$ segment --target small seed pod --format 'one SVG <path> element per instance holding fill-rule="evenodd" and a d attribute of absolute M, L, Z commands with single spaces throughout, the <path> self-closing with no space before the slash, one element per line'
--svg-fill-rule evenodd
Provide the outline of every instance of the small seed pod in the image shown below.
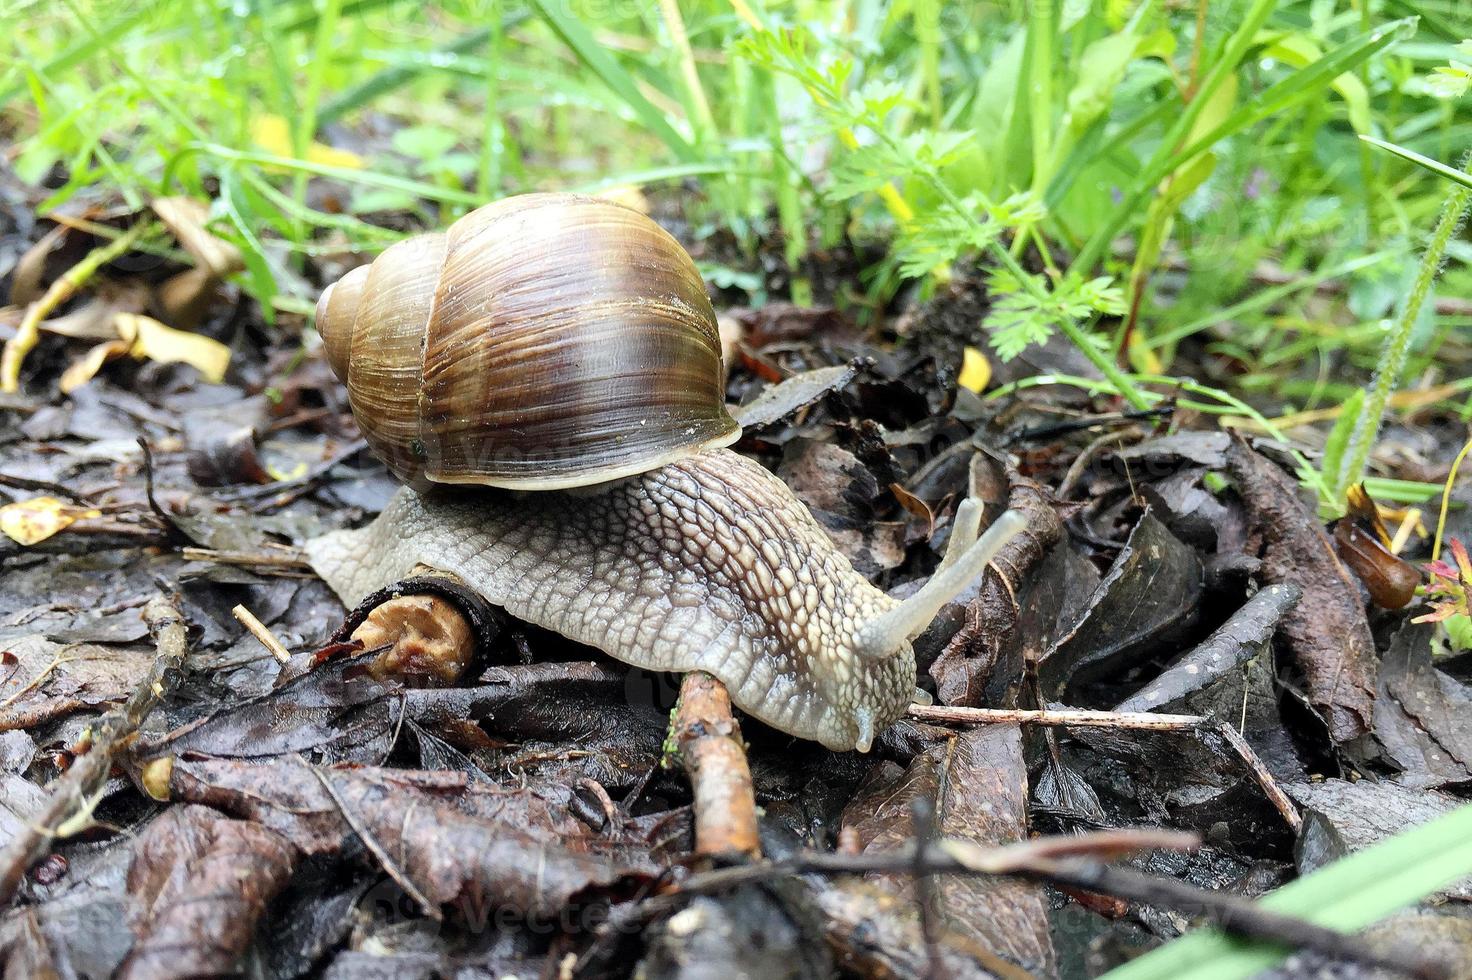
<path fill-rule="evenodd" d="M 1365 586 L 1373 602 L 1385 609 L 1399 609 L 1410 603 L 1415 595 L 1415 591 L 1422 583 L 1422 576 L 1416 568 L 1385 548 L 1375 535 L 1364 530 L 1351 518 L 1344 518 L 1335 526 L 1333 535 L 1336 552 Z"/>

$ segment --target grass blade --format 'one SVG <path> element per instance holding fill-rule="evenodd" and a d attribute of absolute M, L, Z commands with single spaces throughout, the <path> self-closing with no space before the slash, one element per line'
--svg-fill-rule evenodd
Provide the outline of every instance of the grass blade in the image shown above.
<path fill-rule="evenodd" d="M 1401 908 L 1414 903 L 1472 872 L 1472 806 L 1463 806 L 1443 816 L 1334 863 L 1276 891 L 1260 900 L 1265 908 L 1346 932 L 1360 929 Z M 1107 980 L 1231 980 L 1248 977 L 1281 961 L 1289 950 L 1233 939 L 1211 929 L 1187 935 L 1106 974 Z"/>
<path fill-rule="evenodd" d="M 1465 187 L 1472 188 L 1472 176 L 1465 172 L 1401 146 L 1367 135 L 1360 135 L 1360 139 L 1405 159 Z"/>
<path fill-rule="evenodd" d="M 560 4 L 546 0 L 529 0 L 530 4 L 554 32 L 566 43 L 585 66 L 595 74 L 627 104 L 649 131 L 659 137 L 682 162 L 693 163 L 700 161 L 697 152 L 669 123 L 664 114 L 642 95 L 633 79 L 592 35 L 578 19 L 568 14 Z"/>

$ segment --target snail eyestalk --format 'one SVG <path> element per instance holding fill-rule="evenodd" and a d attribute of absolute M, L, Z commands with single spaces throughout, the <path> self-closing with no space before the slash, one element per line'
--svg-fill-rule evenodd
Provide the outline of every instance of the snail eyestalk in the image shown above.
<path fill-rule="evenodd" d="M 869 659 L 880 659 L 890 656 L 924 630 L 946 604 L 982 573 L 1003 547 L 1027 527 L 1026 518 L 1016 510 L 1005 511 L 979 539 L 968 542 L 962 520 L 964 516 L 968 523 L 979 516 L 979 505 L 974 514 L 964 505 L 972 502 L 969 498 L 958 512 L 952 542 L 938 570 L 920 590 L 896 607 L 870 620 L 858 629 L 855 648 L 860 655 Z"/>

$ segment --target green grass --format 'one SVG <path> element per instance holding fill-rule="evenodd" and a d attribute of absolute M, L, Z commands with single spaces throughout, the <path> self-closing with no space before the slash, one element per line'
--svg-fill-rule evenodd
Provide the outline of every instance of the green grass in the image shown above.
<path fill-rule="evenodd" d="M 1148 400 L 1133 377 L 1175 373 L 1183 350 L 1230 360 L 1246 391 L 1303 392 L 1260 404 L 1271 414 L 1313 407 L 1335 395 L 1344 367 L 1371 374 L 1385 349 L 1377 325 L 1403 312 L 1425 236 L 1441 208 L 1454 156 L 1472 137 L 1467 97 L 1472 12 L 1452 0 L 1329 2 L 1107 0 L 992 4 L 658 0 L 645 5 L 461 0 L 424 6 L 400 0 L 152 1 L 123 9 L 91 0 L 13 3 L 0 17 L 0 127 L 14 136 L 17 175 L 51 188 L 42 210 L 100 196 L 141 208 L 152 195 L 184 192 L 212 200 L 219 230 L 246 254 L 242 285 L 271 313 L 309 308 L 313 255 L 387 245 L 383 213 L 406 210 L 420 225 L 442 224 L 481 202 L 524 190 L 639 184 L 678 199 L 697 234 L 729 230 L 752 266 L 761 241 L 776 240 L 798 302 L 811 299 L 804 258 L 847 237 L 889 242 L 889 256 L 869 275 L 864 311 L 880 307 L 909 279 L 924 293 L 973 258 L 988 270 L 996 308 L 977 334 L 1005 358 L 1060 331 L 1137 407 Z M 1422 314 L 1403 334 L 1392 382 L 1447 380 L 1439 356 L 1469 352 L 1455 320 Z M 1450 295 L 1468 294 L 1470 247 L 1451 241 L 1440 285 Z M 709 270 L 727 282 L 747 281 L 736 268 Z M 1348 463 L 1361 461 L 1368 444 L 1356 438 Z M 1331 497 L 1343 490 L 1337 472 L 1325 481 Z"/>

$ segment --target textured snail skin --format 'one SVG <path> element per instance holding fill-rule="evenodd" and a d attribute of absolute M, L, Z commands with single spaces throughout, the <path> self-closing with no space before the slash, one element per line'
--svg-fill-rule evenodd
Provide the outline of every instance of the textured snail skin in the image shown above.
<path fill-rule="evenodd" d="M 594 647 L 635 666 L 664 671 L 706 670 L 726 684 L 737 706 L 773 727 L 838 750 L 867 749 L 874 734 L 902 714 L 914 694 L 915 664 L 908 641 L 883 658 L 866 657 L 857 650 L 859 627 L 900 604 L 858 574 L 784 484 L 754 461 L 717 449 L 593 491 L 517 493 L 484 490 L 421 494 L 403 489 L 376 521 L 361 530 L 333 532 L 306 544 L 314 568 L 348 604 L 407 575 L 420 562 L 455 574 L 513 615 Z"/>

